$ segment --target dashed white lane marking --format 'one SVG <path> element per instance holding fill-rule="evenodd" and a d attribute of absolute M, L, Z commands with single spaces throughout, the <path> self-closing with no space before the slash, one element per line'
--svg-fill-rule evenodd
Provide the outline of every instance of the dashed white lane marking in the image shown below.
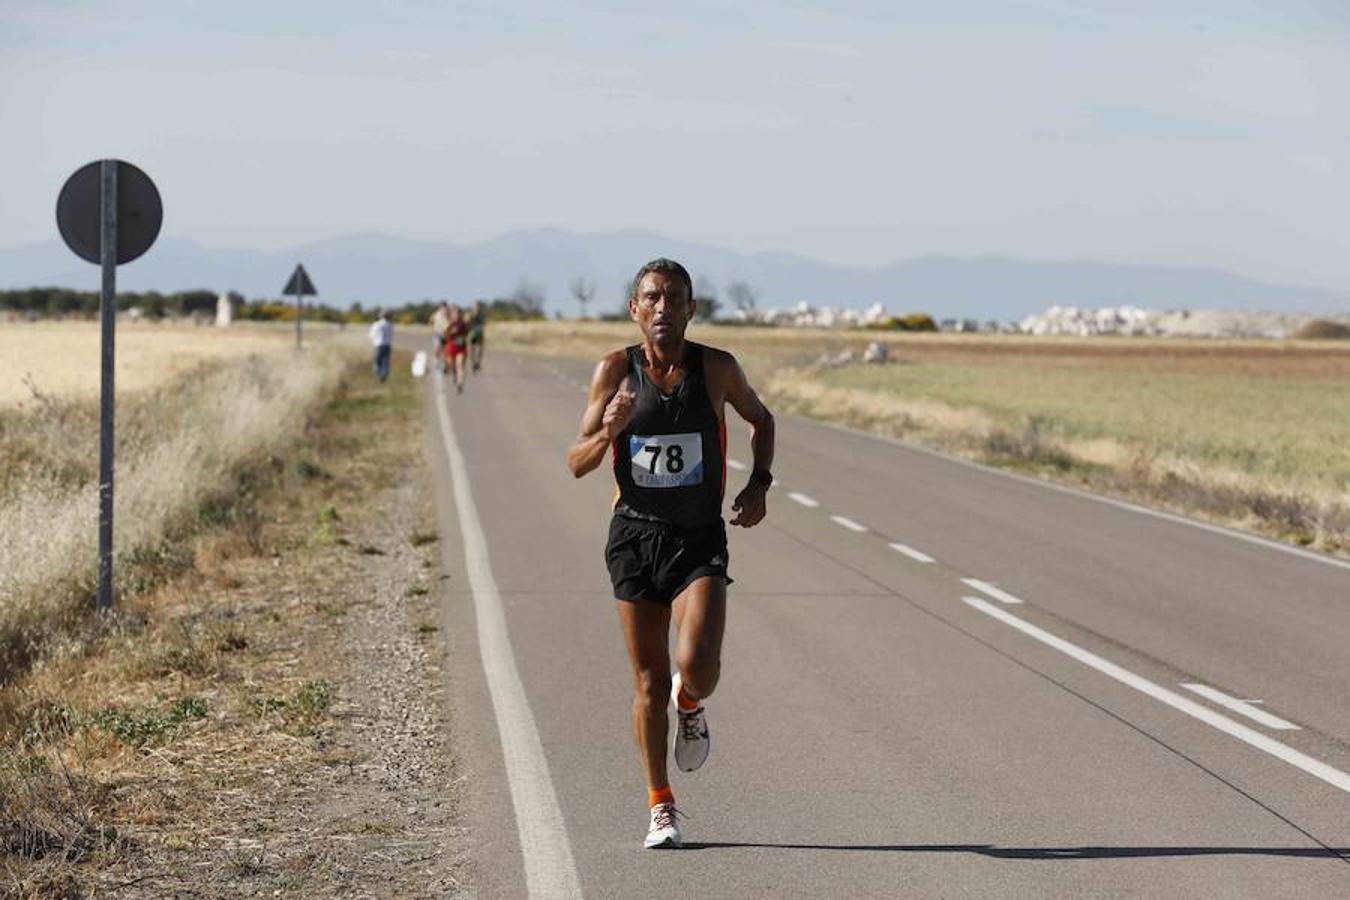
<path fill-rule="evenodd" d="M 810 508 L 817 508 L 820 504 L 816 500 L 804 494 L 796 492 L 788 492 L 789 498 L 803 506 Z"/>
<path fill-rule="evenodd" d="M 898 552 L 912 559 L 922 563 L 935 563 L 934 558 L 916 549 L 901 543 L 890 543 L 889 546 Z"/>
<path fill-rule="evenodd" d="M 1176 693 L 1029 623 L 996 606 L 976 597 L 963 597 L 965 603 L 1092 668 L 1167 705 L 1300 769 L 1343 791 L 1350 792 L 1350 775 Z"/>
<path fill-rule="evenodd" d="M 1006 604 L 1016 605 L 1024 603 L 1021 599 L 989 583 L 974 578 L 962 578 L 963 583 L 985 594 Z"/>
<path fill-rule="evenodd" d="M 743 463 L 734 459 L 727 459 L 726 463 L 729 468 L 739 471 L 743 471 L 747 469 L 747 466 Z"/>
<path fill-rule="evenodd" d="M 473 500 L 468 473 L 451 425 L 444 377 L 435 375 L 441 435 L 450 466 L 454 498 L 464 545 L 466 569 L 474 603 L 478 642 L 488 689 L 495 714 L 524 864 L 529 898 L 582 898 L 582 893 L 556 793 L 549 774 L 547 760 L 515 662 L 499 591 L 491 567 L 485 538 Z"/>
<path fill-rule="evenodd" d="M 1251 701 L 1244 701 L 1230 696 L 1216 689 L 1203 684 L 1191 683 L 1182 683 L 1181 686 L 1220 705 L 1249 718 L 1269 728 L 1279 730 L 1300 730 L 1299 726 L 1271 714 L 1254 706 Z"/>
<path fill-rule="evenodd" d="M 864 526 L 848 518 L 838 515 L 831 515 L 831 520 L 845 528 L 858 533 L 866 532 L 868 529 Z"/>

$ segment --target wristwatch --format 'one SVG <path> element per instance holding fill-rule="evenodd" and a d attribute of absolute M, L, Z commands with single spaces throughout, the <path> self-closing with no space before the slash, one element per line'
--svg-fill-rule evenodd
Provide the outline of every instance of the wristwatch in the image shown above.
<path fill-rule="evenodd" d="M 774 479 L 772 474 L 768 469 L 753 469 L 749 481 L 763 486 L 767 488 L 772 485 Z"/>

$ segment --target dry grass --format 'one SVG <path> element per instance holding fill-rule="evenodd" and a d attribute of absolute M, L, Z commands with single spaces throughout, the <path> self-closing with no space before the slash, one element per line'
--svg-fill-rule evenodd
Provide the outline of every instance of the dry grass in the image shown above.
<path fill-rule="evenodd" d="M 690 336 L 734 351 L 773 407 L 886 434 L 989 463 L 1013 467 L 1331 551 L 1350 550 L 1350 454 L 1345 451 L 1345 411 L 1350 408 L 1350 348 L 1316 341 L 1254 341 L 939 335 L 806 331 L 695 325 Z M 533 352 L 596 359 L 605 350 L 635 340 L 632 324 L 531 323 L 496 327 L 495 344 Z M 888 344 L 893 362 L 884 366 L 818 366 L 821 357 L 849 350 L 858 353 L 873 339 Z"/>
<path fill-rule="evenodd" d="M 372 718 L 345 706 L 343 657 L 352 642 L 345 622 L 371 600 L 366 558 L 356 550 L 363 517 L 383 521 L 380 499 L 400 465 L 417 465 L 421 444 L 415 393 L 405 377 L 391 381 L 397 393 L 354 374 L 365 367 L 364 356 L 341 369 L 346 385 L 313 416 L 293 409 L 289 448 L 255 456 L 237 472 L 236 489 L 163 549 L 174 557 L 133 563 L 148 580 L 125 591 L 115 617 L 100 628 L 69 634 L 0 691 L 0 897 L 185 896 L 203 897 L 373 895 L 353 880 L 377 854 L 386 854 L 411 886 L 382 881 L 379 896 L 445 895 L 431 884 L 429 865 L 408 866 L 391 846 L 413 845 L 411 829 L 385 807 L 405 801 L 375 780 L 352 780 L 350 773 L 375 765 L 352 747 Z M 399 596 L 428 580 L 436 539 L 425 518 L 402 525 L 395 539 L 415 549 L 415 576 L 389 586 Z M 353 784 L 368 785 L 358 801 L 336 812 L 325 806 Z M 406 602 L 412 622 L 430 616 L 427 598 Z M 332 831 L 339 811 L 351 834 Z M 426 791 L 446 791 L 437 780 Z"/>
<path fill-rule="evenodd" d="M 171 539 L 178 533 L 228 515 L 233 500 L 251 488 L 235 476 L 296 438 L 312 414 L 332 395 L 356 351 L 331 347 L 297 356 L 284 352 L 197 367 L 155 391 L 144 391 L 120 405 L 117 460 L 115 553 L 118 593 L 135 592 L 156 571 L 184 566 L 181 543 Z M 55 636 L 73 629 L 86 614 L 95 576 L 97 536 L 97 414 L 92 400 L 46 400 L 24 413 L 0 413 L 0 453 L 7 462 L 0 489 L 0 681 L 19 670 Z"/>
<path fill-rule="evenodd" d="M 1188 461 L 1212 471 L 1243 475 L 1332 495 L 1350 485 L 1350 455 L 1345 452 L 1344 410 L 1350 409 L 1350 372 L 1344 379 L 1279 372 L 1273 364 L 1262 374 L 1234 370 L 1198 371 L 1162 360 L 1129 366 L 1055 360 L 1034 365 L 988 358 L 977 361 L 927 361 L 885 366 L 855 365 L 818 373 L 815 380 L 824 385 L 902 405 L 917 397 L 951 408 L 976 411 L 1000 428 L 1018 430 L 1034 422 L 1041 434 L 1069 445 L 1114 442 L 1126 458 L 1141 452 Z"/>
<path fill-rule="evenodd" d="M 115 377 L 119 398 L 164 384 L 206 362 L 220 361 L 287 350 L 293 346 L 294 336 L 291 329 L 270 324 L 238 323 L 227 329 L 171 323 L 121 321 L 117 324 Z M 100 373 L 100 330 L 98 322 L 76 321 L 57 322 L 41 321 L 32 323 L 16 322 L 0 323 L 0 410 L 21 409 L 32 404 L 34 391 L 53 399 L 72 400 L 98 396 Z M 315 329 L 306 335 L 329 334 L 332 329 Z"/>

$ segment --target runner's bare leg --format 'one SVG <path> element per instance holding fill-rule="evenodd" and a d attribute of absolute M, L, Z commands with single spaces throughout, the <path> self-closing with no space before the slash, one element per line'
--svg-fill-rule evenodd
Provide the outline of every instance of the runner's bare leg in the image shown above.
<path fill-rule="evenodd" d="M 649 787 L 656 789 L 668 787 L 667 762 L 668 720 L 667 711 L 671 690 L 671 673 L 668 646 L 671 609 L 665 605 L 649 601 L 616 601 L 634 675 L 633 729 Z"/>
<path fill-rule="evenodd" d="M 677 634 L 676 639 L 675 660 L 686 694 L 692 698 L 700 700 L 709 697 L 716 688 L 720 675 L 721 649 L 726 617 L 726 583 L 720 576 L 707 576 L 694 580 L 673 602 L 673 613 Z"/>

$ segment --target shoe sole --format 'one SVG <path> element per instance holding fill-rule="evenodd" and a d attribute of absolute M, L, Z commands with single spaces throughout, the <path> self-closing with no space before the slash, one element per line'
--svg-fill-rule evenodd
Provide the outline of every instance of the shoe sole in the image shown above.
<path fill-rule="evenodd" d="M 682 846 L 682 842 L 672 837 L 667 837 L 658 843 L 652 844 L 644 843 L 644 849 L 680 849 Z"/>

